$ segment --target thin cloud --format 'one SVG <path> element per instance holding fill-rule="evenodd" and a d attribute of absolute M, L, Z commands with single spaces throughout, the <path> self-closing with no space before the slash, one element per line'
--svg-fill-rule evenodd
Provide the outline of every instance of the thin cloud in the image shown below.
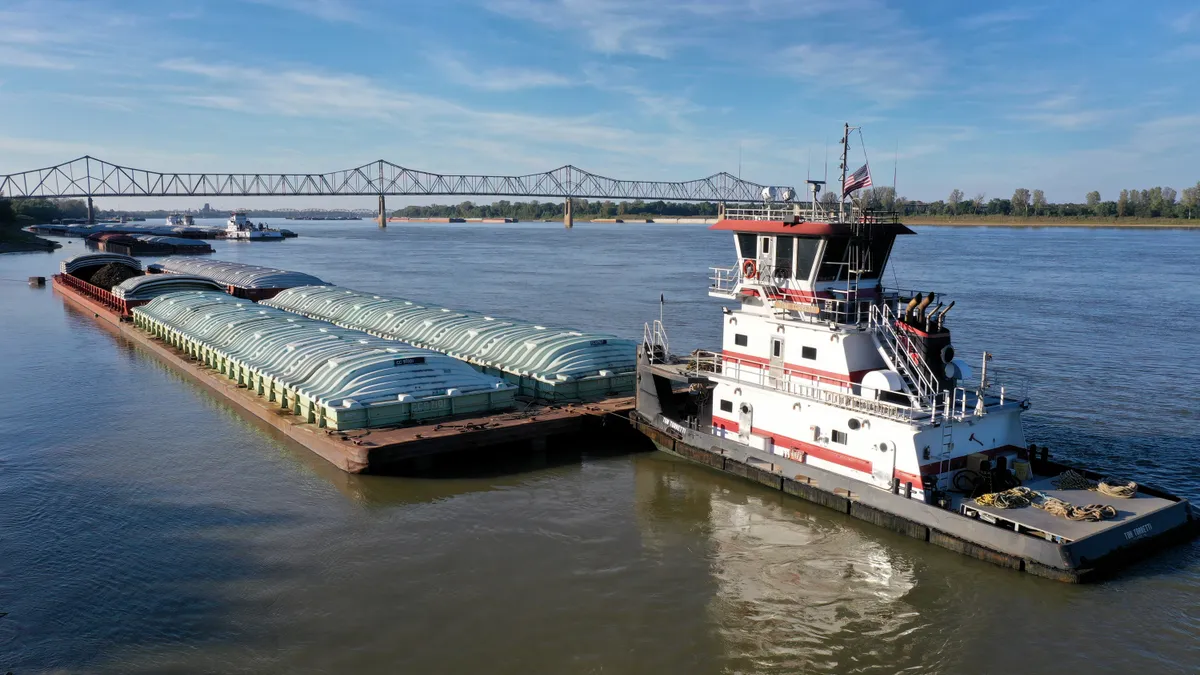
<path fill-rule="evenodd" d="M 369 18 L 355 5 L 345 0 L 242 0 L 250 3 L 303 14 L 328 22 L 337 23 L 366 24 Z"/>
<path fill-rule="evenodd" d="M 630 53 L 657 58 L 666 58 L 673 49 L 675 40 L 664 35 L 665 22 L 650 4 L 628 0 L 494 0 L 487 5 L 492 11 L 517 19 L 529 21 L 559 30 L 577 31 L 586 35 L 593 50 L 606 54 Z"/>
<path fill-rule="evenodd" d="M 958 22 L 961 27 L 970 30 L 989 29 L 1028 20 L 1035 16 L 1036 12 L 1026 9 L 1012 9 L 987 12 L 963 18 Z"/>
<path fill-rule="evenodd" d="M 430 57 L 431 61 L 446 78 L 455 83 L 482 91 L 509 92 L 529 89 L 555 87 L 568 87 L 576 84 L 572 79 L 560 74 L 539 69 L 470 67 L 451 55 L 441 54 Z"/>
<path fill-rule="evenodd" d="M 1195 9 L 1188 12 L 1183 13 L 1171 19 L 1169 22 L 1170 27 L 1177 33 L 1187 33 L 1200 26 L 1200 9 Z"/>

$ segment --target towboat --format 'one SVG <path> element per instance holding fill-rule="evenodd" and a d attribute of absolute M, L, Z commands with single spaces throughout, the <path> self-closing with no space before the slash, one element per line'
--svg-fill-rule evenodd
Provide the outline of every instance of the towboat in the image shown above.
<path fill-rule="evenodd" d="M 242 211 L 232 213 L 227 223 L 223 238 L 253 241 L 276 240 L 283 240 L 283 235 L 279 230 L 268 228 L 264 223 L 256 225 L 248 219 L 246 213 Z"/>
<path fill-rule="evenodd" d="M 1093 579 L 1160 545 L 1197 536 L 1198 520 L 1188 501 L 1160 489 L 1052 460 L 1047 449 L 1027 441 L 1021 415 L 1033 404 L 1015 382 L 1001 380 L 988 351 L 970 358 L 955 351 L 950 316 L 957 304 L 933 289 L 906 290 L 884 286 L 884 272 L 896 237 L 915 235 L 895 214 L 866 211 L 845 200 L 856 181 L 843 175 L 841 203 L 824 209 L 818 199 L 823 183 L 810 180 L 811 200 L 796 203 L 792 189 L 765 188 L 762 203 L 726 208 L 711 229 L 731 233 L 737 260 L 730 267 L 713 269 L 708 294 L 729 302 L 722 310 L 723 337 L 720 348 L 673 355 L 662 319 L 647 323 L 638 356 L 637 401 L 631 423 L 663 450 L 751 480 L 945 548 L 1011 568 L 1072 583 Z"/>

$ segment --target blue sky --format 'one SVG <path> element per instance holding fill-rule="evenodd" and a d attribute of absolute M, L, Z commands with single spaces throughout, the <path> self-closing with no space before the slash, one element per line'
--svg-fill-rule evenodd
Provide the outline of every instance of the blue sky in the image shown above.
<path fill-rule="evenodd" d="M 406 3 L 375 0 L 0 1 L 0 174 L 52 164 L 85 154 L 144 169 L 327 172 L 383 158 L 414 168 L 447 173 L 527 173 L 569 164 L 620 178 L 691 179 L 726 169 L 743 176 L 766 184 L 801 184 L 808 172 L 823 175 L 826 145 L 835 143 L 843 120 L 862 125 L 877 184 L 889 184 L 898 152 L 899 193 L 918 199 L 942 199 L 953 189 L 1008 198 L 1015 187 L 1043 188 L 1051 201 L 1081 201 L 1091 188 L 1112 199 L 1121 188 L 1193 185 L 1200 177 L 1200 6 L 1193 2 L 1057 2 L 1027 3 L 895 2 L 880 0 L 446 0 Z"/>

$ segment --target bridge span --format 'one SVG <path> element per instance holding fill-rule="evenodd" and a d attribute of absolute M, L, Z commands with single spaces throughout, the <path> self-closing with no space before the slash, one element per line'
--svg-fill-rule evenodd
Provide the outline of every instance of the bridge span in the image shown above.
<path fill-rule="evenodd" d="M 591 199 L 738 202 L 761 201 L 764 185 L 747 181 L 725 172 L 689 181 L 656 181 L 626 180 L 597 175 L 570 165 L 541 173 L 513 175 L 438 174 L 404 167 L 382 159 L 350 169 L 321 173 L 168 173 L 128 167 L 85 156 L 58 165 L 0 176 L 0 198 L 87 198 L 89 222 L 94 221 L 93 197 L 326 196 L 378 196 L 380 225 L 387 225 L 386 196 L 484 196 L 564 199 L 564 221 L 569 228 L 573 221 L 571 199 Z"/>

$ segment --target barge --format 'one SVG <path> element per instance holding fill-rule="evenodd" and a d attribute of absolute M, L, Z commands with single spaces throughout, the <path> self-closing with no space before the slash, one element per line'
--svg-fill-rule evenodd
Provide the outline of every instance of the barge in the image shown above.
<path fill-rule="evenodd" d="M 610 335 L 542 325 L 463 310 L 454 310 L 417 301 L 360 292 L 336 286 L 293 287 L 280 292 L 263 304 L 378 336 L 445 353 L 518 386 L 522 395 L 548 401 L 588 400 L 633 394 L 637 341 Z"/>
<path fill-rule="evenodd" d="M 231 295 L 255 301 L 266 300 L 287 289 L 299 286 L 326 286 L 331 285 L 315 276 L 305 273 L 240 263 L 208 259 L 201 259 L 179 256 L 162 258 L 157 264 L 149 266 L 149 271 L 203 276 L 222 284 Z"/>
<path fill-rule="evenodd" d="M 793 203 L 791 190 L 764 192 L 763 204 L 728 209 L 712 229 L 732 233 L 738 261 L 732 267 L 714 269 L 708 294 L 735 303 L 722 309 L 722 348 L 674 357 L 661 320 L 647 325 L 638 356 L 636 408 L 632 424 L 660 449 L 751 480 L 933 544 L 1006 567 L 1072 583 L 1097 578 L 1159 546 L 1197 536 L 1200 522 L 1187 500 L 1163 490 L 1053 461 L 1046 449 L 1027 442 L 1021 416 L 1032 404 L 1012 382 L 1000 381 L 987 351 L 971 364 L 954 351 L 947 315 L 956 304 L 937 293 L 885 288 L 882 277 L 896 237 L 915 234 L 893 214 L 862 211 L 844 200 L 870 176 L 866 167 L 843 180 L 841 204 L 831 211 L 819 206 L 820 182 L 810 181 L 811 204 Z"/>
<path fill-rule="evenodd" d="M 561 442 L 578 443 L 580 439 L 625 439 L 632 433 L 626 421 L 633 404 L 632 396 L 553 402 L 518 396 L 520 387 L 442 353 L 268 307 L 230 292 L 244 290 L 202 275 L 164 273 L 143 275 L 140 260 L 120 255 L 94 254 L 65 260 L 52 285 L 70 306 L 94 316 L 101 325 L 222 397 L 225 401 L 348 473 L 388 473 L 441 456 L 471 450 L 504 457 L 506 453 L 544 453 Z M 123 267 L 126 280 L 109 290 L 90 283 L 97 271 L 109 265 Z"/>

